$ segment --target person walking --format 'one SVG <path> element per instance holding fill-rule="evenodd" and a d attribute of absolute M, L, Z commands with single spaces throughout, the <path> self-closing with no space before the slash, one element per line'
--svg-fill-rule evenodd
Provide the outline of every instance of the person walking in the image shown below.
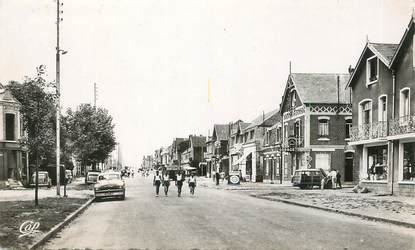
<path fill-rule="evenodd" d="M 190 191 L 191 194 L 194 195 L 194 193 L 196 185 L 196 179 L 194 175 L 194 174 L 193 172 L 189 178 L 188 182 Z"/>
<path fill-rule="evenodd" d="M 342 189 L 341 180 L 341 175 L 339 171 L 337 171 L 336 180 L 337 180 L 337 184 L 340 189 Z"/>
<path fill-rule="evenodd" d="M 182 188 L 183 184 L 184 176 L 181 171 L 179 171 L 176 176 L 176 185 L 177 187 L 178 197 L 182 196 L 181 195 Z"/>
<path fill-rule="evenodd" d="M 153 185 L 156 186 L 156 197 L 160 196 L 159 195 L 159 190 L 161 182 L 161 177 L 162 179 L 161 175 L 160 175 L 158 170 L 157 170 L 154 176 L 153 181 Z"/>
<path fill-rule="evenodd" d="M 216 171 L 215 176 L 216 181 L 216 185 L 219 185 L 220 177 L 220 175 L 219 171 Z"/>
<path fill-rule="evenodd" d="M 167 171 L 165 171 L 162 177 L 163 181 L 164 191 L 165 192 L 165 196 L 168 196 L 168 192 L 170 183 L 169 175 Z"/>

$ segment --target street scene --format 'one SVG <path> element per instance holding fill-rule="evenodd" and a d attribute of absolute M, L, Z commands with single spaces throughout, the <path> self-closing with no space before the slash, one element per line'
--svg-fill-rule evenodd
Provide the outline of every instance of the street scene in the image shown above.
<path fill-rule="evenodd" d="M 0 0 L 0 146 L 0 249 L 343 249 L 415 249 L 415 49 L 415 0 L 297 0 L 258 1 L 214 0 L 210 1 L 178 0 L 70 0 Z"/>

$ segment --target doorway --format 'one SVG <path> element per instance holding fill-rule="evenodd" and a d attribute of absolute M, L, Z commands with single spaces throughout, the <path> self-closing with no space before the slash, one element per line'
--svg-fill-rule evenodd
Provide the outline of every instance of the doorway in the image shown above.
<path fill-rule="evenodd" d="M 354 154 L 351 152 L 347 152 L 345 155 L 345 170 L 344 181 L 347 182 L 353 182 L 353 162 Z"/>

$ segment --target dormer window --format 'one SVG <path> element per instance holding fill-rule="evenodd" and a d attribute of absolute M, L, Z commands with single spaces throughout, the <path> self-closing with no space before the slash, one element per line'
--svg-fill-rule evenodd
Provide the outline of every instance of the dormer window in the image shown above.
<path fill-rule="evenodd" d="M 369 85 L 374 83 L 378 81 L 378 58 L 375 56 L 374 56 L 367 59 L 367 75 L 366 84 Z"/>

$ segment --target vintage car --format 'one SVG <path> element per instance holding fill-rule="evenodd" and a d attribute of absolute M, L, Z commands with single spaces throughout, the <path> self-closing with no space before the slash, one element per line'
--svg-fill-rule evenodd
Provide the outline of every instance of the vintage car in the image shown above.
<path fill-rule="evenodd" d="M 85 179 L 85 183 L 88 184 L 93 184 L 97 183 L 98 177 L 101 172 L 95 171 L 89 171 L 86 176 Z"/>
<path fill-rule="evenodd" d="M 50 177 L 49 178 L 49 173 L 46 171 L 38 171 L 38 186 L 44 186 L 51 187 L 52 183 L 52 181 Z M 31 186 L 35 186 L 36 184 L 36 173 L 35 171 L 32 175 L 32 179 Z"/>
<path fill-rule="evenodd" d="M 114 197 L 118 198 L 125 199 L 125 184 L 124 180 L 122 180 L 120 172 L 107 172 L 99 174 L 97 183 L 94 186 L 94 190 L 95 198 L 99 199 L 102 198 Z"/>
<path fill-rule="evenodd" d="M 300 170 L 296 170 L 294 173 L 292 180 L 293 186 L 297 186 L 301 189 L 309 188 L 311 189 L 315 186 L 321 187 L 321 183 L 323 178 L 325 180 L 324 185 L 328 185 L 326 180 L 327 174 L 321 169 L 302 169 Z"/>

